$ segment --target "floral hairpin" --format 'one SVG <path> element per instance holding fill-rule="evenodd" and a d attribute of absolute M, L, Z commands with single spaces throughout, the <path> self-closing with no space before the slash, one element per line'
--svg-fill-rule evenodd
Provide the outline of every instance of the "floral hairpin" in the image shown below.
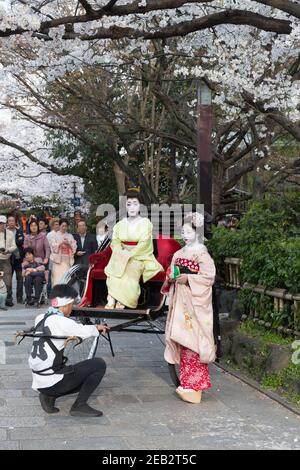
<path fill-rule="evenodd" d="M 198 212 L 191 212 L 187 214 L 186 217 L 191 217 L 193 225 L 197 228 L 199 228 L 203 226 L 204 224 L 204 218 L 203 214 L 202 214 Z"/>

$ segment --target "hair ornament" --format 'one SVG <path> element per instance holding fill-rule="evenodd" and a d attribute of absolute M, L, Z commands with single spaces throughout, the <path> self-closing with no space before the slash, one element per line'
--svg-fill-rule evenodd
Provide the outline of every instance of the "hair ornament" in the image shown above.
<path fill-rule="evenodd" d="M 203 226 L 204 224 L 204 218 L 203 214 L 202 214 L 198 212 L 191 212 L 186 215 L 186 218 L 191 218 L 192 224 L 197 228 L 199 228 Z"/>
<path fill-rule="evenodd" d="M 131 187 L 133 188 L 128 188 L 128 190 L 126 191 L 131 192 L 138 192 L 138 194 L 141 190 L 140 187 Z"/>

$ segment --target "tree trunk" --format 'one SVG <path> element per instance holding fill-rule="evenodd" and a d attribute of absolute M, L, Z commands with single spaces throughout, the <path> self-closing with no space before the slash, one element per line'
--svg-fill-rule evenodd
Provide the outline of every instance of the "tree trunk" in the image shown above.
<path fill-rule="evenodd" d="M 124 195 L 126 191 L 126 186 L 125 182 L 126 180 L 126 176 L 125 174 L 117 164 L 118 163 L 114 163 L 113 166 L 114 174 L 115 176 L 118 193 L 120 195 Z"/>

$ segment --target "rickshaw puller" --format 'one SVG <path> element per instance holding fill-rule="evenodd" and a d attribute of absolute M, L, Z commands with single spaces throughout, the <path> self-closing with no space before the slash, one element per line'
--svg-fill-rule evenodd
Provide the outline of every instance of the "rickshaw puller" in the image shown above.
<path fill-rule="evenodd" d="M 64 356 L 65 339 L 55 339 L 50 337 L 67 337 L 74 336 L 85 339 L 107 333 L 107 327 L 103 325 L 81 325 L 69 318 L 77 295 L 76 289 L 64 284 L 57 284 L 53 289 L 50 296 L 52 305 L 46 313 L 38 315 L 36 319 L 34 333 L 38 336 L 34 339 L 29 361 L 29 365 L 32 370 L 33 381 L 32 388 L 40 393 L 39 398 L 43 410 L 48 413 L 56 413 L 60 410 L 54 406 L 57 398 L 70 394 L 79 393 L 70 410 L 71 416 L 102 416 L 102 412 L 94 409 L 87 404 L 89 398 L 100 383 L 106 371 L 106 362 L 101 358 L 92 358 L 69 366 L 65 365 L 67 359 Z"/>

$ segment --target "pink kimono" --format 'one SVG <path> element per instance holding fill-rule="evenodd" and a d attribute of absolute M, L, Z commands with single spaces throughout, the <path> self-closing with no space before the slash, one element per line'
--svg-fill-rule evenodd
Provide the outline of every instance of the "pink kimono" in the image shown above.
<path fill-rule="evenodd" d="M 216 350 L 214 341 L 213 330 L 212 287 L 215 279 L 215 266 L 213 261 L 204 245 L 200 245 L 198 249 L 186 246 L 175 253 L 173 257 L 171 266 L 179 262 L 184 266 L 190 264 L 192 268 L 200 269 L 196 273 L 187 274 L 188 284 L 169 284 L 169 310 L 166 327 L 166 347 L 164 356 L 167 362 L 172 364 L 180 363 L 180 381 L 183 388 L 200 391 L 211 387 L 208 364 L 215 361 Z M 168 287 L 165 283 L 163 291 Z"/>
<path fill-rule="evenodd" d="M 76 251 L 77 244 L 72 235 L 68 233 L 64 234 L 60 231 L 54 233 L 50 239 L 50 243 L 51 251 L 50 259 L 52 263 L 52 286 L 53 286 L 59 283 L 62 277 L 70 268 L 74 263 L 74 255 Z M 68 243 L 64 243 L 64 239 L 68 241 Z"/>

